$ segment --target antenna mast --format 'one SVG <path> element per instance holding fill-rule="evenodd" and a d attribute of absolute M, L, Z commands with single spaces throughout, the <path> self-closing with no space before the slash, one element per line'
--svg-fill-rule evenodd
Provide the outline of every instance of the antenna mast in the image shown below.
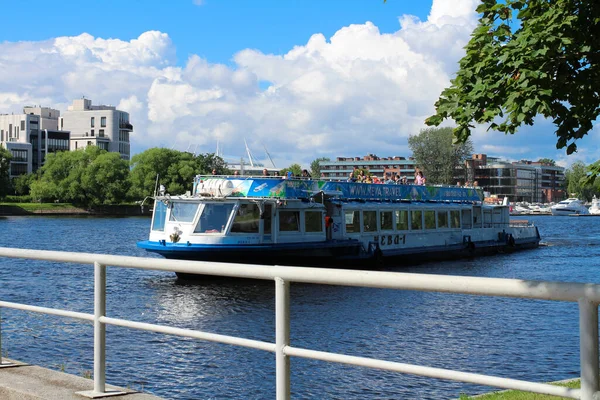
<path fill-rule="evenodd" d="M 250 164 L 253 168 L 254 166 L 254 160 L 251 153 L 246 140 L 244 137 L 244 141 L 246 149 L 249 159 Z"/>
<path fill-rule="evenodd" d="M 277 168 L 275 164 L 266 147 L 266 144 L 265 146 L 263 142 L 263 146 L 267 155 L 273 166 L 273 168 Z"/>

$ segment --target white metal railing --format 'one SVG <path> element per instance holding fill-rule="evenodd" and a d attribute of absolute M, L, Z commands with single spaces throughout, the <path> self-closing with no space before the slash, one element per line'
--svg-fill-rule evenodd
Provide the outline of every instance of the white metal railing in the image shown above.
<path fill-rule="evenodd" d="M 81 253 L 5 248 L 0 247 L 0 257 L 19 258 L 95 265 L 95 294 L 94 315 L 90 314 L 0 301 L 0 307 L 10 308 L 93 321 L 94 325 L 94 387 L 89 396 L 101 397 L 106 395 L 105 374 L 105 325 L 112 325 L 241 346 L 274 352 L 276 356 L 276 399 L 281 400 L 290 398 L 290 356 L 300 357 L 444 379 L 586 400 L 592 400 L 595 393 L 599 392 L 598 309 L 600 302 L 600 285 L 594 284 L 533 281 L 509 279 L 348 270 L 218 263 L 160 259 Z M 581 389 L 573 389 L 546 384 L 457 371 L 312 350 L 290 346 L 290 282 L 424 291 L 579 302 Z M 114 318 L 106 316 L 106 265 L 119 267 L 232 277 L 273 280 L 275 284 L 276 339 L 274 343 Z"/>

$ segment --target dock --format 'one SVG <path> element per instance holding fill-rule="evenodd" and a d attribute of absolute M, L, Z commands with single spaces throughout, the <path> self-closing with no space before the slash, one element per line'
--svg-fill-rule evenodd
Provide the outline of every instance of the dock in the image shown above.
<path fill-rule="evenodd" d="M 4 358 L 0 370 L 0 399 L 7 400 L 82 400 L 89 398 L 80 392 L 90 392 L 94 385 L 93 380 L 61 372 Z M 107 389 L 111 392 L 120 394 L 103 398 L 112 398 L 126 400 L 161 400 L 161 398 L 145 393 L 141 393 L 131 389 L 107 385 Z"/>

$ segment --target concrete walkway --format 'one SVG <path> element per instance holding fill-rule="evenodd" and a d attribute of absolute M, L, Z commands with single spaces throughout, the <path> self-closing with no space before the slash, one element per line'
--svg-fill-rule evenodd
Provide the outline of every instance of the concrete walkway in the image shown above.
<path fill-rule="evenodd" d="M 93 380 L 72 375 L 57 371 L 21 363 L 17 361 L 2 358 L 3 364 L 10 363 L 18 364 L 18 366 L 0 368 L 0 399 L 5 400 L 84 400 L 88 398 L 76 392 L 93 391 Z M 126 394 L 116 396 L 104 397 L 108 399 L 137 400 L 160 400 L 160 398 L 147 394 L 136 392 L 130 389 L 115 387 L 107 384 L 107 390 L 125 392 Z"/>

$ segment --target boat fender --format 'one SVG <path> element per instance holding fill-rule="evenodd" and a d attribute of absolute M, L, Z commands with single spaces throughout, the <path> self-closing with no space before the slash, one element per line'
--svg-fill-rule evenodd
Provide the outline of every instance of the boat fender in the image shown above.
<path fill-rule="evenodd" d="M 512 234 L 510 234 L 508 238 L 508 244 L 510 247 L 514 247 L 515 245 L 515 240 Z"/>
<path fill-rule="evenodd" d="M 373 253 L 373 258 L 376 266 L 381 266 L 383 263 L 383 254 L 382 250 L 378 247 L 377 246 Z"/>

